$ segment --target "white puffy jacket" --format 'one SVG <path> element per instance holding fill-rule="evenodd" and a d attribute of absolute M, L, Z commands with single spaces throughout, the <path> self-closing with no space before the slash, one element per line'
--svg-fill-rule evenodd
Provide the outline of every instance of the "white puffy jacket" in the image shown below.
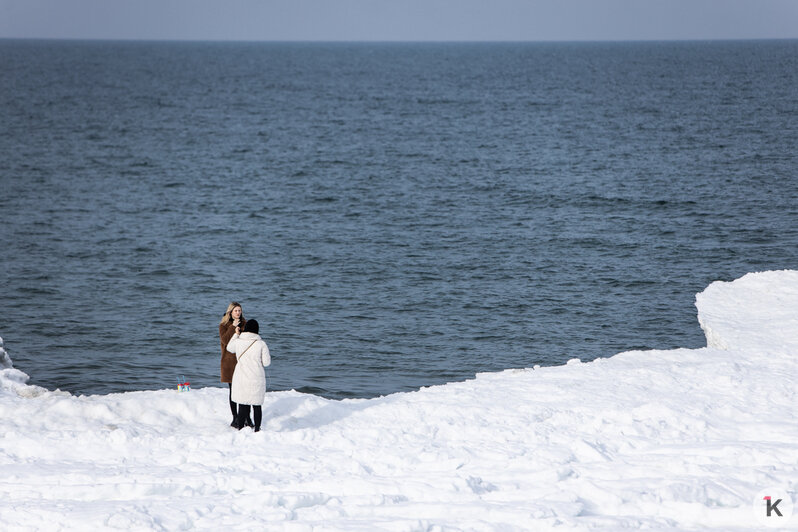
<path fill-rule="evenodd" d="M 227 350 L 236 354 L 237 362 L 232 379 L 232 387 L 231 398 L 233 402 L 249 405 L 259 405 L 263 403 L 266 390 L 266 385 L 264 367 L 269 366 L 271 361 L 268 347 L 258 334 L 247 332 L 234 335 L 227 346 Z"/>

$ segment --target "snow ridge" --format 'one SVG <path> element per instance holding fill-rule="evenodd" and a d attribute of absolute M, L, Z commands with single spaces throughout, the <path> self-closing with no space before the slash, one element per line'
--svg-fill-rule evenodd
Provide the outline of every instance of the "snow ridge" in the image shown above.
<path fill-rule="evenodd" d="M 27 375 L 12 368 L 4 349 L 0 354 L 0 522 L 4 530 L 74 530 L 229 529 L 385 531 L 408 530 L 516 530 L 652 528 L 658 530 L 716 529 L 746 531 L 762 528 L 754 513 L 757 494 L 773 485 L 793 494 L 798 490 L 798 438 L 796 290 L 798 271 L 752 273 L 730 283 L 713 283 L 697 297 L 699 322 L 707 335 L 708 348 L 627 352 L 586 363 L 574 359 L 566 365 L 477 375 L 476 379 L 372 399 L 335 401 L 293 391 L 266 393 L 263 431 L 231 430 L 226 388 L 204 388 L 185 393 L 167 390 L 78 397 L 26 385 Z"/>

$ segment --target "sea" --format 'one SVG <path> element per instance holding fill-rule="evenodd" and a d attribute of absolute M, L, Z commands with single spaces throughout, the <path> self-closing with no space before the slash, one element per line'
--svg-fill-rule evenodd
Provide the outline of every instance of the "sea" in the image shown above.
<path fill-rule="evenodd" d="M 246 319 L 257 319 L 274 361 L 268 369 L 269 390 L 296 390 L 335 399 L 372 397 L 473 378 L 477 373 L 588 361 L 625 351 L 704 347 L 705 339 L 696 318 L 695 295 L 715 280 L 730 281 L 752 271 L 798 268 L 798 40 L 560 43 L 288 43 L 0 40 L 0 333 L 16 367 L 31 376 L 29 383 L 82 395 L 169 388 L 186 379 L 195 387 L 220 386 L 218 322 L 230 301 L 241 302 Z"/>

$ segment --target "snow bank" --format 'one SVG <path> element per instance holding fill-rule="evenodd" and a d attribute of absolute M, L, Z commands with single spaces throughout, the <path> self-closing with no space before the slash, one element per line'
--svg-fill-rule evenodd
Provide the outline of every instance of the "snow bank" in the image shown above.
<path fill-rule="evenodd" d="M 798 352 L 798 271 L 772 271 L 757 273 L 750 273 L 733 282 L 714 282 L 704 292 L 697 294 L 698 320 L 707 338 L 708 346 L 723 349 L 763 349 Z"/>
<path fill-rule="evenodd" d="M 201 529 L 336 530 L 524 530 L 622 528 L 749 530 L 760 527 L 761 491 L 773 488 L 794 492 L 798 489 L 798 414 L 796 410 L 798 271 L 753 273 L 731 283 L 714 283 L 697 297 L 699 320 L 708 337 L 709 348 L 623 353 L 588 363 L 481 374 L 473 380 L 372 399 L 335 401 L 291 391 L 266 394 L 263 431 L 231 430 L 226 389 L 165 390 L 81 397 L 29 387 L 0 347 L 0 526 L 4 530 L 98 529 L 103 530 Z"/>

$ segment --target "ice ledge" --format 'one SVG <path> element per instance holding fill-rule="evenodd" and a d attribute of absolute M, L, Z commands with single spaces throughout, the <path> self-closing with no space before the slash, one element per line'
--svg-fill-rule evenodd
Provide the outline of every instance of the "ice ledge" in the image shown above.
<path fill-rule="evenodd" d="M 699 323 L 706 336 L 708 347 L 722 349 L 747 349 L 775 351 L 795 351 L 798 355 L 798 270 L 781 270 L 751 273 L 730 282 L 715 281 L 695 297 Z"/>

